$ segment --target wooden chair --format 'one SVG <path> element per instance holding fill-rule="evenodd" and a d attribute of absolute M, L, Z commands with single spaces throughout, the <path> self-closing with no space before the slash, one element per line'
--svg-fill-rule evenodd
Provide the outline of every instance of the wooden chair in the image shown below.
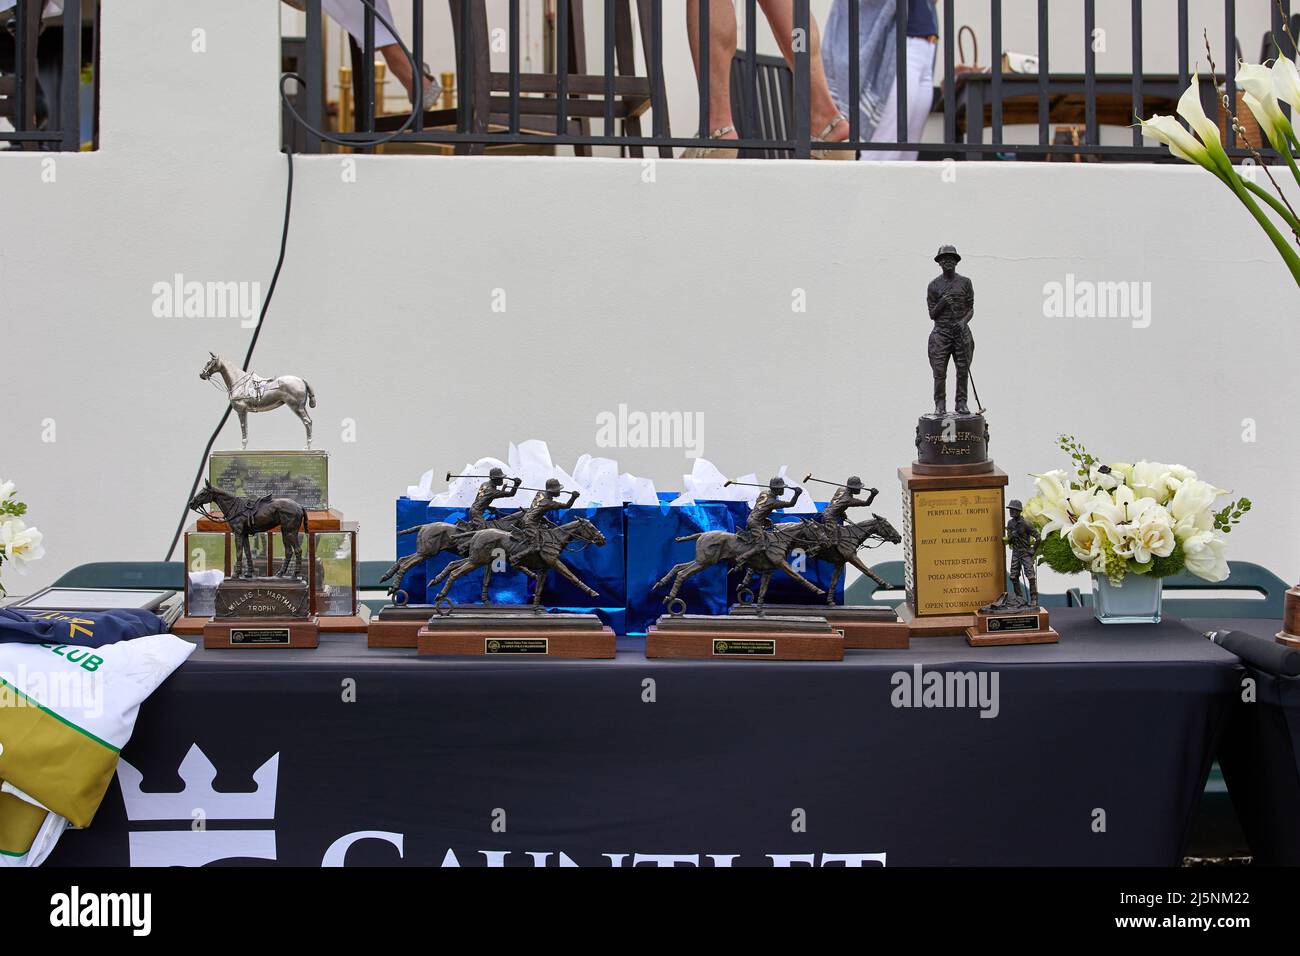
<path fill-rule="evenodd" d="M 782 141 L 791 138 L 793 131 L 792 103 L 793 97 L 793 73 L 784 59 L 779 56 L 758 55 L 754 59 L 754 70 L 752 76 L 747 53 L 738 49 L 731 63 L 730 86 L 732 112 L 739 137 Z M 793 158 L 793 149 L 744 149 L 738 154 L 743 158 Z"/>
<path fill-rule="evenodd" d="M 568 6 L 565 130 L 558 130 L 559 114 L 557 95 L 560 77 L 555 73 L 521 73 L 519 77 L 519 133 L 542 135 L 589 135 L 591 120 L 606 115 L 606 80 L 603 73 L 588 73 L 584 4 L 570 0 L 556 0 Z M 486 0 L 470 0 L 468 23 L 462 23 L 462 0 L 449 0 L 457 55 L 458 81 L 467 86 L 458 92 L 458 100 L 469 109 L 469 129 L 475 132 L 510 129 L 510 73 L 491 70 Z M 614 119 L 628 136 L 642 136 L 641 117 L 650 108 L 657 113 L 663 135 L 669 134 L 668 107 L 663 85 L 636 73 L 635 42 L 632 27 L 632 0 L 615 0 L 614 44 L 615 56 L 612 103 Z M 647 64 L 654 64 L 651 47 L 651 0 L 635 0 L 643 56 Z M 424 128 L 455 127 L 460 120 L 460 110 L 431 110 L 424 113 Z M 483 153 L 484 144 L 457 144 L 456 153 Z M 636 158 L 644 155 L 641 146 L 630 146 L 627 151 Z M 591 155 L 590 146 L 576 146 L 576 155 Z M 673 151 L 667 146 L 659 148 L 660 157 L 671 158 Z M 391 117 L 376 121 L 376 128 L 383 129 L 392 122 Z M 469 64 L 461 63 L 465 50 L 469 51 Z"/>
<path fill-rule="evenodd" d="M 1182 618 L 1245 618 L 1282 619 L 1284 598 L 1289 585 L 1270 570 L 1252 562 L 1229 561 L 1229 578 L 1222 582 L 1212 583 L 1185 572 L 1162 580 L 1162 613 Z M 1259 596 L 1255 597 L 1206 597 L 1182 596 L 1210 590 L 1217 591 L 1235 591 Z M 1094 603 L 1093 595 L 1075 587 L 1071 592 L 1082 606 L 1092 607 Z"/>
<path fill-rule="evenodd" d="M 68 571 L 55 581 L 53 586 L 104 589 L 167 589 L 180 590 L 185 586 L 184 564 L 178 561 L 168 562 L 99 562 L 80 565 Z"/>
<path fill-rule="evenodd" d="M 873 603 L 875 594 L 882 589 L 876 582 L 865 576 L 861 576 L 846 590 L 845 603 L 852 605 L 863 605 Z M 904 563 L 900 561 L 888 561 L 874 566 L 873 570 L 891 585 L 890 590 L 904 591 Z M 1068 591 L 1060 594 L 1039 594 L 1039 602 L 1042 607 L 1047 608 L 1081 606 L 1081 599 L 1076 599 L 1077 592 Z M 1006 587 L 1010 588 L 1010 579 L 1008 578 Z"/>

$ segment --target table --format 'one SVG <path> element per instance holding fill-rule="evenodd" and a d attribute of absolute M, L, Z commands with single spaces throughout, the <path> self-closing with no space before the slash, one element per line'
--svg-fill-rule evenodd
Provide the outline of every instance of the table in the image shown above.
<path fill-rule="evenodd" d="M 955 81 L 957 112 L 955 120 L 959 136 L 963 134 L 970 145 L 984 143 L 984 127 L 990 123 L 994 100 L 992 74 L 970 71 L 959 75 Z M 1127 74 L 1095 74 L 1097 125 L 1131 126 L 1134 122 L 1135 105 L 1132 94 L 1132 76 Z M 1058 74 L 1049 74 L 1047 85 L 1049 119 L 1051 123 L 1084 124 L 1086 119 L 1086 77 L 1083 73 Z M 1001 77 L 1001 96 L 1004 125 L 1038 124 L 1038 74 L 1004 73 Z M 1172 113 L 1186 85 L 1177 74 L 1156 74 L 1143 77 L 1143 114 Z"/>
<path fill-rule="evenodd" d="M 1242 674 L 1254 681 L 1253 700 L 1245 700 L 1240 692 L 1234 695 L 1217 755 L 1232 801 L 1255 862 L 1266 865 L 1300 866 L 1300 679 L 1272 675 L 1247 665 Z M 1272 641 L 1281 624 L 1277 620 L 1242 619 L 1215 622 L 1215 628 L 1240 630 Z"/>
<path fill-rule="evenodd" d="M 317 651 L 198 651 L 144 706 L 118 775 L 90 829 L 65 835 L 49 864 L 166 864 L 265 859 L 282 864 L 555 865 L 565 859 L 581 866 L 646 864 L 663 854 L 741 866 L 779 863 L 954 864 L 1176 864 L 1241 670 L 1234 657 L 1184 625 L 1103 627 L 1084 609 L 1053 609 L 1060 644 L 975 649 L 959 638 L 919 638 L 908 651 L 850 651 L 843 663 L 651 661 L 639 639 L 623 639 L 614 661 L 415 658 L 413 651 L 368 651 L 361 636 L 323 634 Z M 941 673 L 954 705 L 958 687 L 985 688 L 985 706 L 899 707 L 911 681 Z"/>

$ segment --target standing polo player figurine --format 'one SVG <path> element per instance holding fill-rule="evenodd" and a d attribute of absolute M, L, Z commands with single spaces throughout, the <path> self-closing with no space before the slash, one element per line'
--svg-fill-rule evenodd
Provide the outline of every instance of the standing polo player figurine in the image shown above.
<path fill-rule="evenodd" d="M 287 405 L 302 421 L 306 432 L 306 449 L 311 448 L 312 422 L 306 408 L 317 406 L 314 392 L 305 379 L 290 374 L 268 379 L 241 369 L 210 351 L 210 358 L 198 376 L 203 380 L 210 380 L 213 375 L 219 375 L 225 387 L 229 403 L 238 416 L 241 429 L 241 448 L 247 449 L 247 413 L 252 412 L 263 412 Z"/>

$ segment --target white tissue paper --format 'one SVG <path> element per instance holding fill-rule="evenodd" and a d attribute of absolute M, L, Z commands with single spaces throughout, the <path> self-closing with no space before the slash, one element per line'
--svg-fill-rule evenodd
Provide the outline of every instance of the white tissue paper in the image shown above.
<path fill-rule="evenodd" d="M 626 503 L 655 506 L 660 503 L 652 480 L 627 473 L 619 474 L 617 460 L 584 454 L 577 460 L 571 473 L 554 464 L 547 443 L 541 440 L 531 439 L 518 444 L 510 443 L 505 461 L 488 456 L 466 465 L 457 473 L 476 477 L 452 478 L 445 492 L 433 493 L 434 470 L 425 471 L 417 485 L 407 487 L 407 496 L 414 500 L 424 500 L 435 506 L 466 507 L 472 503 L 478 488 L 493 467 L 500 467 L 508 476 L 520 478 L 522 488 L 542 488 L 550 477 L 558 479 L 566 490 L 579 491 L 574 507 L 606 507 Z M 727 477 L 710 461 L 698 457 L 694 461 L 691 474 L 683 476 L 683 492 L 669 504 L 675 506 L 689 505 L 701 501 L 743 501 L 752 506 L 761 490 L 758 477 L 752 473 L 741 476 L 734 481 L 748 483 L 727 485 Z M 511 498 L 498 500 L 495 504 L 505 508 L 529 506 L 536 492 L 522 490 Z M 796 505 L 785 512 L 795 514 L 814 513 L 816 509 L 812 495 L 805 490 Z M 787 465 L 777 471 L 791 489 L 802 486 L 787 476 Z"/>

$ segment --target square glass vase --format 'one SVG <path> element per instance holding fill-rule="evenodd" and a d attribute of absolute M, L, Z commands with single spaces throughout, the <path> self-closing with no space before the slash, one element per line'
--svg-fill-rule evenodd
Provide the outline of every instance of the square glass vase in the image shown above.
<path fill-rule="evenodd" d="M 1095 618 L 1103 624 L 1151 624 L 1161 622 L 1162 592 L 1161 578 L 1148 574 L 1130 574 L 1125 575 L 1121 586 L 1114 585 L 1103 575 L 1092 575 Z"/>

